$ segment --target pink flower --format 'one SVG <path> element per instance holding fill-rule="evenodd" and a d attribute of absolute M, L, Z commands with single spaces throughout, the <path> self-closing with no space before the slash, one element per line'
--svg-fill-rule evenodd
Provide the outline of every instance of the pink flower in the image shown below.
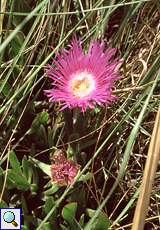
<path fill-rule="evenodd" d="M 76 36 L 72 39 L 69 51 L 61 48 L 60 50 L 61 56 L 59 53 L 55 52 L 57 56 L 57 61 L 53 59 L 53 61 L 58 70 L 49 65 L 50 69 L 45 69 L 45 71 L 49 77 L 53 79 L 53 84 L 54 88 L 47 90 L 45 90 L 45 94 L 50 97 L 49 102 L 61 102 L 62 110 L 68 107 L 72 109 L 76 107 L 81 108 L 83 113 L 89 108 L 94 109 L 94 101 L 99 105 L 104 107 L 103 103 L 111 104 L 110 101 L 114 100 L 118 97 L 112 94 L 112 87 L 114 87 L 114 81 L 120 78 L 118 75 L 119 71 L 115 73 L 115 67 L 121 62 L 117 62 L 118 58 L 116 58 L 113 62 L 109 64 L 109 60 L 116 51 L 114 48 L 112 50 L 111 46 L 103 53 L 105 45 L 105 38 L 101 44 L 97 41 L 93 43 L 91 38 L 90 46 L 86 54 L 82 48 L 82 43 L 79 38 L 79 45 Z"/>
<path fill-rule="evenodd" d="M 52 183 L 56 183 L 60 185 L 64 185 L 69 186 L 71 185 L 78 172 L 80 167 L 74 159 L 74 161 L 70 159 L 67 161 L 62 151 L 63 150 L 56 150 L 56 151 L 53 156 L 53 161 L 54 159 L 55 163 L 52 163 L 51 170 L 51 181 Z"/>

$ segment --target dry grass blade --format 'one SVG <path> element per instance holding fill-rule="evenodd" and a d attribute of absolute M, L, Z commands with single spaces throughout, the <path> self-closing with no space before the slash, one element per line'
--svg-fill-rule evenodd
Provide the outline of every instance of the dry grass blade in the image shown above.
<path fill-rule="evenodd" d="M 143 230 L 145 222 L 145 219 L 147 212 L 149 202 L 152 188 L 152 184 L 153 184 L 156 171 L 159 157 L 160 155 L 160 111 L 160 104 L 159 106 L 158 112 L 157 114 L 154 127 L 150 144 L 148 152 L 147 159 L 144 172 L 141 188 L 137 204 L 135 212 L 133 221 L 132 230 Z"/>

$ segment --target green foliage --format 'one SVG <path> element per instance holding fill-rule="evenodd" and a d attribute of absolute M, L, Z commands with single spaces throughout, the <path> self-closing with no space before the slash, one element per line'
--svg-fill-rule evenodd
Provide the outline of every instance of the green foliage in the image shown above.
<path fill-rule="evenodd" d="M 77 204 L 75 201 L 74 203 L 70 203 L 64 206 L 64 208 L 62 210 L 62 215 L 64 219 L 69 227 L 65 228 L 65 226 L 61 225 L 60 225 L 62 230 L 65 229 L 69 229 L 69 230 L 73 229 L 77 230 L 82 229 L 85 227 L 84 218 L 84 214 L 81 215 L 79 223 L 77 221 L 75 217 L 76 217 Z M 108 229 L 108 228 L 110 224 L 108 219 L 106 215 L 100 212 L 98 216 L 98 220 L 95 220 L 94 224 L 93 225 L 90 229 L 97 230 L 103 230 Z M 87 216 L 92 217 L 95 212 L 95 210 L 90 209 L 86 209 L 86 212 Z"/>
<path fill-rule="evenodd" d="M 21 12 L 19 13 L 24 12 L 29 13 L 31 12 L 31 8 L 29 6 L 26 2 L 27 1 L 22 0 L 18 0 L 14 3 L 13 12 Z M 14 15 L 13 18 L 14 19 L 13 22 L 14 26 L 15 26 L 19 25 L 24 18 L 25 17 L 20 15 L 20 14 L 18 15 Z M 11 4 L 13 2 L 10 0 Z"/>
<path fill-rule="evenodd" d="M 8 175 L 7 179 L 8 179 L 6 183 L 6 188 L 10 189 L 15 188 L 19 189 L 20 190 L 24 191 L 28 190 L 30 186 L 29 185 L 29 184 L 25 178 L 19 173 L 13 170 L 9 169 L 8 170 L 7 174 L 8 173 L 7 177 Z"/>
<path fill-rule="evenodd" d="M 71 203 L 66 205 L 65 206 L 62 210 L 62 216 L 67 223 L 69 225 L 70 229 L 76 229 L 76 224 L 73 218 L 75 215 L 76 210 L 77 208 L 77 204 L 75 203 Z"/>
<path fill-rule="evenodd" d="M 48 114 L 45 112 L 40 113 L 37 117 L 36 117 L 31 126 L 29 131 L 29 135 L 33 133 L 39 133 L 40 132 L 39 128 L 40 130 L 40 125 L 45 125 L 48 119 Z"/>
<path fill-rule="evenodd" d="M 20 167 L 20 163 L 19 163 L 18 159 L 13 151 L 11 151 L 9 155 L 9 160 L 11 164 L 12 168 L 21 174 L 22 174 L 22 171 Z"/>
<path fill-rule="evenodd" d="M 40 160 L 35 159 L 31 157 L 30 158 L 31 162 L 34 164 L 35 164 L 40 168 L 41 168 L 42 171 L 49 176 L 51 176 L 51 170 L 50 169 L 51 165 L 49 165 L 39 161 Z"/>
<path fill-rule="evenodd" d="M 69 158 L 75 155 L 75 156 L 79 154 L 81 150 L 79 142 L 77 141 L 79 137 L 79 134 L 77 133 L 75 133 L 69 136 L 69 142 L 72 142 L 70 143 L 69 143 L 67 151 L 67 158 Z"/>
<path fill-rule="evenodd" d="M 45 204 L 45 210 L 46 216 L 55 204 L 53 198 L 52 197 L 48 197 Z M 57 218 L 57 210 L 55 210 L 52 214 L 52 216 L 50 216 L 49 221 L 49 225 L 52 226 L 52 229 L 54 225 L 56 229 L 57 227 L 58 229 Z"/>
<path fill-rule="evenodd" d="M 95 230 L 99 230 L 99 229 L 103 230 L 108 229 L 108 228 L 110 224 L 108 219 L 106 215 L 101 212 L 99 212 L 99 214 L 97 218 L 98 218 L 98 220 L 96 219 L 91 228 L 91 229 Z M 89 217 L 92 217 L 94 215 L 95 211 L 95 210 L 90 209 L 86 209 L 86 212 Z"/>

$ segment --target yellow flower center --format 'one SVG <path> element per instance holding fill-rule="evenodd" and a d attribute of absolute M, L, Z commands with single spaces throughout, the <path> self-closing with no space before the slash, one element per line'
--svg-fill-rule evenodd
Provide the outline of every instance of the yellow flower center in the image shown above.
<path fill-rule="evenodd" d="M 70 84 L 70 91 L 75 98 L 82 98 L 87 96 L 92 92 L 95 87 L 95 82 L 93 76 L 89 70 L 84 70 L 86 71 L 80 72 L 81 71 L 74 73 L 74 74 L 71 79 Z"/>

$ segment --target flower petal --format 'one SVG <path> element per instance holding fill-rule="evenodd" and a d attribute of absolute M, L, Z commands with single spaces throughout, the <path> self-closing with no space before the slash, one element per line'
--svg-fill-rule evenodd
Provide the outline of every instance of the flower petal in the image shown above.
<path fill-rule="evenodd" d="M 119 71 L 115 72 L 115 68 L 119 65 L 118 58 L 116 58 L 113 62 L 109 64 L 110 59 L 116 51 L 116 49 L 110 47 L 103 53 L 104 48 L 106 39 L 104 39 L 101 44 L 99 41 L 93 42 L 93 38 L 91 38 L 88 53 L 85 53 L 82 47 L 82 42 L 79 37 L 79 43 L 76 35 L 71 41 L 70 50 L 60 48 L 60 54 L 56 52 L 55 53 L 57 56 L 56 60 L 52 59 L 54 64 L 58 69 L 58 70 L 50 65 L 48 65 L 50 69 L 45 69 L 46 74 L 54 81 L 52 84 L 54 88 L 44 91 L 47 96 L 50 102 L 61 102 L 61 110 L 62 110 L 68 107 L 72 109 L 77 106 L 81 108 L 83 113 L 88 109 L 94 109 L 94 101 L 101 106 L 104 107 L 103 103 L 111 104 L 110 100 L 114 100 L 118 97 L 112 94 L 111 88 L 114 87 L 114 81 L 120 78 L 118 75 Z M 92 83 L 94 87 L 90 87 L 91 82 L 90 77 L 94 79 L 94 83 Z"/>

